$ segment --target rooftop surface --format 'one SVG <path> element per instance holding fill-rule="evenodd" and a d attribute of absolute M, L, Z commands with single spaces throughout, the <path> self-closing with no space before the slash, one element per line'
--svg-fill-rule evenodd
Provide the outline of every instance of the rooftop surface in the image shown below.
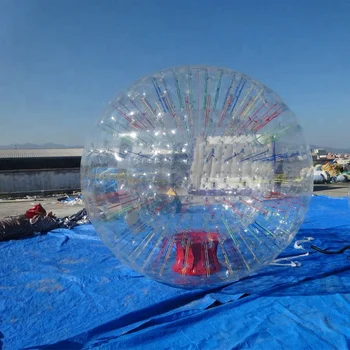
<path fill-rule="evenodd" d="M 28 196 L 27 198 L 19 199 L 0 199 L 0 219 L 7 216 L 17 215 L 21 215 L 25 213 L 29 209 L 35 205 L 40 203 L 45 209 L 48 213 L 51 211 L 59 218 L 75 214 L 76 213 L 83 208 L 83 205 L 75 204 L 77 205 L 72 205 L 62 202 L 61 202 L 56 199 L 63 196 L 61 195 L 57 195 L 49 197 L 39 197 L 41 196 L 34 197 Z"/>
<path fill-rule="evenodd" d="M 83 153 L 83 148 L 66 148 L 64 149 L 0 149 L 0 159 L 19 158 L 44 158 L 65 157 L 81 157 Z"/>
<path fill-rule="evenodd" d="M 0 218 L 12 215 L 24 214 L 26 210 L 39 203 L 48 211 L 46 212 L 53 211 L 58 217 L 62 217 L 74 214 L 84 207 L 81 205 L 71 205 L 57 201 L 57 199 L 63 195 L 56 195 L 45 197 L 29 197 L 22 199 L 0 199 Z M 348 196 L 349 186 L 350 183 L 346 183 L 342 184 L 336 184 L 314 185 L 314 190 L 313 194 L 319 196 L 344 197 Z"/>

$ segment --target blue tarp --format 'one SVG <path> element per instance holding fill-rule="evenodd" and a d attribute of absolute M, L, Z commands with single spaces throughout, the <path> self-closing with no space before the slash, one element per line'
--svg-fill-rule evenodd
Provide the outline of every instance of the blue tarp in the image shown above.
<path fill-rule="evenodd" d="M 205 291 L 197 290 L 187 291 L 166 286 L 150 280 L 134 272 L 120 263 L 102 243 L 91 225 L 82 225 L 73 230 L 57 229 L 47 234 L 19 241 L 0 243 L 1 268 L 0 273 L 0 341 L 5 349 L 88 349 L 92 348 L 109 349 L 277 349 L 348 349 L 350 345 L 350 269 L 349 250 L 339 255 L 325 255 L 309 249 L 310 243 L 302 244 L 311 254 L 296 260 L 302 263 L 300 267 L 269 266 L 249 277 L 227 286 Z M 313 237 L 311 244 L 332 249 L 337 249 L 350 244 L 350 213 L 346 199 L 333 199 L 325 197 L 314 197 L 305 221 L 296 238 Z M 292 244 L 280 257 L 294 256 L 306 252 L 294 249 Z"/>

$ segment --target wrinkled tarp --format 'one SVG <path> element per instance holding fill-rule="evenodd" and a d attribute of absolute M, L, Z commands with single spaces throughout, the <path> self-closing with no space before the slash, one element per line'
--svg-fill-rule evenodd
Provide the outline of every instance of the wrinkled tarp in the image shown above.
<path fill-rule="evenodd" d="M 296 238 L 313 237 L 313 242 L 301 244 L 311 253 L 297 260 L 302 264 L 299 268 L 269 266 L 249 277 L 227 286 L 205 291 L 197 290 L 187 291 L 165 286 L 141 276 L 120 263 L 101 242 L 91 225 L 78 226 L 72 230 L 57 229 L 46 235 L 0 244 L 1 267 L 0 300 L 0 339 L 5 349 L 33 348 L 68 349 L 96 348 L 103 349 L 246 349 L 348 349 L 350 344 L 350 269 L 349 250 L 339 255 L 325 255 L 309 249 L 310 244 L 334 250 L 349 244 L 350 230 L 350 218 L 347 200 L 322 197 L 314 197 L 305 221 Z M 293 242 L 280 256 L 295 256 L 306 251 L 293 249 Z"/>
<path fill-rule="evenodd" d="M 44 233 L 59 227 L 59 224 L 54 217 L 37 215 L 29 219 L 24 215 L 19 215 L 17 216 L 11 216 L 0 219 L 0 241 L 6 241 L 28 237 L 36 233 Z"/>
<path fill-rule="evenodd" d="M 76 226 L 79 225 L 83 224 L 90 223 L 90 222 L 87 211 L 84 207 L 83 209 L 72 215 L 59 219 L 58 220 L 61 229 L 62 228 L 67 228 L 71 229 Z"/>
<path fill-rule="evenodd" d="M 36 206 L 26 212 L 26 215 L 11 216 L 0 219 L 0 242 L 28 237 L 37 233 L 46 233 L 51 230 L 58 228 L 66 228 L 70 229 L 78 225 L 90 223 L 87 212 L 85 208 L 74 214 L 73 215 L 58 219 L 53 216 L 44 216 L 46 213 L 45 209 L 40 206 L 43 211 L 42 215 L 37 215 L 31 210 L 38 206 Z M 28 214 L 33 214 L 32 218 L 27 218 Z"/>
<path fill-rule="evenodd" d="M 71 197 L 67 196 L 63 197 L 57 199 L 58 201 L 67 205 L 73 206 L 76 205 L 84 205 L 83 199 L 82 195 L 80 195 L 75 197 Z"/>

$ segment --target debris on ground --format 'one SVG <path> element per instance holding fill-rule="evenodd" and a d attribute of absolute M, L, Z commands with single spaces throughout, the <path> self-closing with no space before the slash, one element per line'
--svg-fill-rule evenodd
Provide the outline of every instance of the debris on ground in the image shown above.
<path fill-rule="evenodd" d="M 315 165 L 314 170 L 314 183 L 317 184 L 344 182 L 350 182 L 350 160 L 345 160 L 339 159 L 341 160 L 335 160 L 322 165 L 323 164 L 319 164 Z"/>
<path fill-rule="evenodd" d="M 24 214 L 18 215 L 8 216 L 0 220 L 0 241 L 5 241 L 24 238 L 37 234 L 42 234 L 57 228 L 66 228 L 70 229 L 78 225 L 89 223 L 88 215 L 85 208 L 73 215 L 67 216 L 63 218 L 58 218 L 51 212 L 47 213 L 47 212 L 40 203 L 28 209 Z"/>
<path fill-rule="evenodd" d="M 84 205 L 83 198 L 81 194 L 80 194 L 76 196 L 70 196 L 66 195 L 62 197 L 57 198 L 57 202 L 58 201 L 67 205 L 73 206 L 76 205 L 80 205 L 80 206 Z"/>

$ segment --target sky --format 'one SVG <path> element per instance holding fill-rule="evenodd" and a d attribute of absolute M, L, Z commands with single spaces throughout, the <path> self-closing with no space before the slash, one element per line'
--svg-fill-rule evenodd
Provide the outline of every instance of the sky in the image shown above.
<path fill-rule="evenodd" d="M 270 0 L 240 1 L 226 0 L 94 0 L 0 0 L 0 145 L 31 143 L 41 144 L 50 142 L 68 145 L 83 145 L 108 102 L 120 91 L 139 78 L 164 68 L 189 64 L 203 64 L 226 67 L 249 75 L 274 90 L 294 112 L 304 129 L 308 144 L 350 148 L 350 0 L 296 0 L 292 1 Z"/>

